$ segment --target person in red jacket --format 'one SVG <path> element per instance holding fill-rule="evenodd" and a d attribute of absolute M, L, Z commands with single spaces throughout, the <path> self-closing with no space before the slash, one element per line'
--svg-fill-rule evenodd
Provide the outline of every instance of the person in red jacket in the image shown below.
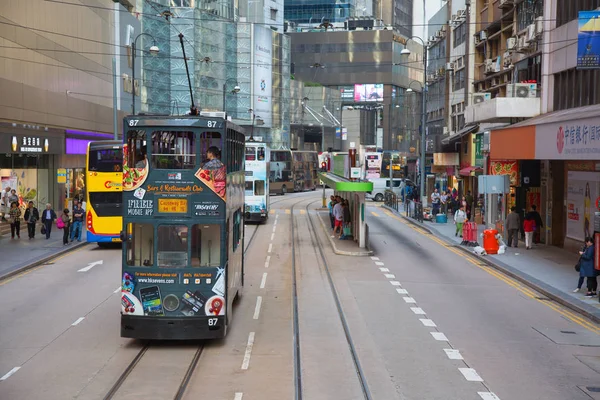
<path fill-rule="evenodd" d="M 535 230 L 536 226 L 534 218 L 529 214 L 527 214 L 524 219 L 524 226 L 523 226 L 525 234 L 526 249 L 531 249 L 533 237 L 533 234 Z"/>

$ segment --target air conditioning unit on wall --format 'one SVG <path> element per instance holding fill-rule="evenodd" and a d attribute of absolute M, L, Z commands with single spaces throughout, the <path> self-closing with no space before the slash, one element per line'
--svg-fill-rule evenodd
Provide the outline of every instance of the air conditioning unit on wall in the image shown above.
<path fill-rule="evenodd" d="M 479 93 L 477 93 L 473 94 L 473 103 L 476 104 L 481 103 L 483 102 L 491 99 L 491 93 L 481 92 Z"/>
<path fill-rule="evenodd" d="M 507 97 L 532 98 L 537 97 L 537 84 L 533 83 L 532 84 L 528 83 L 519 83 L 515 84 L 507 84 Z"/>

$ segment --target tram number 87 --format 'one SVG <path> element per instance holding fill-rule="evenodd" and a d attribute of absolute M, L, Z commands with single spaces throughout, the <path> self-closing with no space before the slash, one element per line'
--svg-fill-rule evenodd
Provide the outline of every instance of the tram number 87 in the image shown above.
<path fill-rule="evenodd" d="M 218 321 L 218 318 L 209 318 L 208 321 L 208 326 L 212 327 L 217 325 Z"/>

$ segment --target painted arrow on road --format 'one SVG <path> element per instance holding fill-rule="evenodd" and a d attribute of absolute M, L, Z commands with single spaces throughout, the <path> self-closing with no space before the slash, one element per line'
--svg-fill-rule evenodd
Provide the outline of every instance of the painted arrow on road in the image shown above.
<path fill-rule="evenodd" d="M 97 261 L 87 264 L 89 265 L 83 268 L 78 270 L 78 272 L 86 272 L 90 270 L 95 266 L 97 265 L 101 265 L 103 264 L 103 260 L 99 260 L 101 261 Z"/>

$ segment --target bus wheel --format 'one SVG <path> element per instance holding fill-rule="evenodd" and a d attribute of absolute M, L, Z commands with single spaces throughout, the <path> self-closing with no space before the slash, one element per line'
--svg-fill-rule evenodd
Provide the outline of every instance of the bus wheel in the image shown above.
<path fill-rule="evenodd" d="M 281 194 L 284 195 L 287 193 L 287 189 L 286 185 L 283 185 L 281 190 Z"/>

